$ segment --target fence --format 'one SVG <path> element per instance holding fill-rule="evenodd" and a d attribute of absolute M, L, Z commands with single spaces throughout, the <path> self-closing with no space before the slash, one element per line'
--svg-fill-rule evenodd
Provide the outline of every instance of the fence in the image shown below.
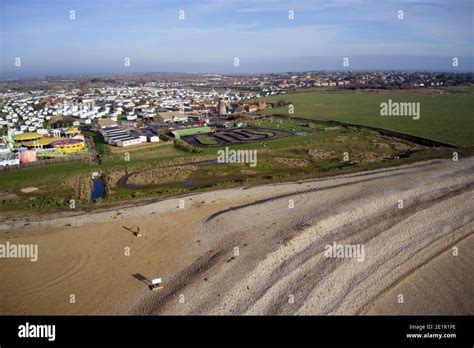
<path fill-rule="evenodd" d="M 46 165 L 57 163 L 87 160 L 90 158 L 88 154 L 82 154 L 80 155 L 75 155 L 63 157 L 41 160 L 33 162 L 16 164 L 17 165 L 0 166 L 0 172 L 28 168 L 36 167 Z"/>

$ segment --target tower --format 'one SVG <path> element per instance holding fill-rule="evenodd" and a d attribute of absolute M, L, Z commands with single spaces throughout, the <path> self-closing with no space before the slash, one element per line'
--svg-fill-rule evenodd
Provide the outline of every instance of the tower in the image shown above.
<path fill-rule="evenodd" d="M 226 115 L 227 113 L 227 103 L 222 99 L 220 99 L 218 105 L 218 114 L 221 115 Z"/>

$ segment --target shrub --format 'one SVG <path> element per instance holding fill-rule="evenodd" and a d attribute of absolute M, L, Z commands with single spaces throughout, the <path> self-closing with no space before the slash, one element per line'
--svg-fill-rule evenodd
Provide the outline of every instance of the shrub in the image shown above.
<path fill-rule="evenodd" d="M 159 136 L 160 140 L 164 141 L 168 141 L 172 139 L 171 138 L 168 134 L 160 134 Z"/>
<path fill-rule="evenodd" d="M 289 105 L 290 103 L 289 101 L 284 99 L 280 99 L 277 103 L 277 107 L 278 105 L 279 107 Z"/>

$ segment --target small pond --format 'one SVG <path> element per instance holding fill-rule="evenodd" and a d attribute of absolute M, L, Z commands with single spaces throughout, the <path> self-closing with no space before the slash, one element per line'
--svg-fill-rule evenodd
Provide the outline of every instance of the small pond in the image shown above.
<path fill-rule="evenodd" d="M 93 182 L 92 185 L 91 201 L 96 201 L 100 199 L 104 199 L 105 197 L 105 184 L 102 178 L 98 177 L 100 178 L 96 178 L 92 179 Z"/>

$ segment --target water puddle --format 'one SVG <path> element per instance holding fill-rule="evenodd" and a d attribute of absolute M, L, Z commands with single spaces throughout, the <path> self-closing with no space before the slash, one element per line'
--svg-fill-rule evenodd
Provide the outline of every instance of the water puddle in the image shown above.
<path fill-rule="evenodd" d="M 92 186 L 91 201 L 96 201 L 100 199 L 104 199 L 105 197 L 105 185 L 104 180 L 100 177 L 98 177 L 91 180 L 93 181 Z"/>

